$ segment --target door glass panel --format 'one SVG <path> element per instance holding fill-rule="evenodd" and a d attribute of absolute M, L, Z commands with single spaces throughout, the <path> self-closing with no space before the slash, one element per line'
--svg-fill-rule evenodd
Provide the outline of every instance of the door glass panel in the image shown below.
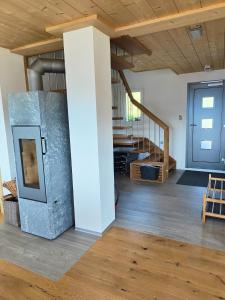
<path fill-rule="evenodd" d="M 203 97 L 202 100 L 202 108 L 213 108 L 214 106 L 214 97 Z"/>
<path fill-rule="evenodd" d="M 204 150 L 211 150 L 212 148 L 212 141 L 201 141 L 201 149 Z"/>
<path fill-rule="evenodd" d="M 40 187 L 38 171 L 37 157 L 36 148 L 36 144 L 34 139 L 20 139 L 20 149 L 22 165 L 23 176 L 24 186 L 27 187 L 39 189 Z"/>
<path fill-rule="evenodd" d="M 205 129 L 212 129 L 213 127 L 213 119 L 202 119 L 202 128 Z"/>

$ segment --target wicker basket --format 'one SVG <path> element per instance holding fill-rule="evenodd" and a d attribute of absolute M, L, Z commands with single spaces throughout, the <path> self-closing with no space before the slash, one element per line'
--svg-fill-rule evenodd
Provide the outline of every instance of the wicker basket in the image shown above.
<path fill-rule="evenodd" d="M 7 223 L 18 227 L 20 226 L 20 222 L 19 207 L 18 201 L 13 195 L 9 195 L 4 197 L 4 203 L 3 201 L 4 211 L 4 219 L 5 223 Z"/>
<path fill-rule="evenodd" d="M 10 192 L 13 196 L 13 197 L 17 198 L 17 193 L 16 180 L 10 180 L 12 181 L 5 182 L 3 183 L 3 187 L 10 191 Z"/>

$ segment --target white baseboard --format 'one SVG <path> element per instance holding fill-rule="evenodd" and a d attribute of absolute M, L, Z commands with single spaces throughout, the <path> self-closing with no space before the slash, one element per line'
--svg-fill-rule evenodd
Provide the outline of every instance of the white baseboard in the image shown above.
<path fill-rule="evenodd" d="M 105 230 L 101 233 L 94 231 L 84 229 L 77 227 L 75 227 L 75 231 L 86 233 L 92 235 L 99 237 L 102 237 L 112 226 L 114 222 L 113 220 L 113 222 L 109 224 Z"/>

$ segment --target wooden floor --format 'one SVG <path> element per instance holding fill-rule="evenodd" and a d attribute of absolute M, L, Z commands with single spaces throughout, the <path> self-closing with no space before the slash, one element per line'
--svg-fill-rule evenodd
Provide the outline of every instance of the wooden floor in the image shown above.
<path fill-rule="evenodd" d="M 202 226 L 201 219 L 202 196 L 204 188 L 176 185 L 177 180 L 181 174 L 178 170 L 164 185 L 153 184 L 149 185 L 132 183 L 127 177 L 119 177 L 118 184 L 120 190 L 119 201 L 116 211 L 116 220 L 113 226 L 116 226 L 160 236 L 168 237 L 173 239 L 187 242 L 225 251 L 225 221 L 209 219 Z M 90 247 L 96 240 L 97 238 L 88 234 L 76 232 L 72 229 L 63 234 L 56 240 L 50 241 L 21 232 L 18 228 L 5 224 L 0 224 L 0 259 L 3 259 L 54 280 L 61 278 L 65 272 L 69 270 Z"/>
<path fill-rule="evenodd" d="M 128 177 L 120 176 L 117 180 L 117 184 L 120 192 L 118 205 L 116 211 L 116 221 L 113 225 L 125 228 L 138 231 L 166 237 L 219 250 L 225 251 L 225 221 L 216 219 L 207 219 L 205 226 L 201 221 L 202 197 L 206 188 L 180 185 L 176 184 L 178 178 L 182 175 L 182 171 L 177 171 L 163 184 L 148 184 L 142 183 L 140 184 L 131 182 Z"/>
<path fill-rule="evenodd" d="M 0 223 L 1 225 L 4 221 L 4 217 L 3 214 L 0 213 Z"/>
<path fill-rule="evenodd" d="M 112 228 L 103 238 L 98 240 L 95 244 L 59 281 L 55 282 L 3 261 L 0 261 L 0 299 L 8 300 L 37 299 L 58 299 L 83 300 L 120 299 L 175 300 L 181 299 L 196 300 L 225 299 L 225 253 L 164 238 L 130 231 L 118 228 Z"/>

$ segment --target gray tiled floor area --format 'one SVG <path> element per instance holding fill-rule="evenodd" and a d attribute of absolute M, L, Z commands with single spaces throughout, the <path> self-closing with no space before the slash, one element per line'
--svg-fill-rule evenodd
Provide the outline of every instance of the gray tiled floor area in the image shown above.
<path fill-rule="evenodd" d="M 49 278 L 56 280 L 60 279 L 66 271 L 68 271 L 90 247 L 95 241 L 96 237 L 84 233 L 76 232 L 73 228 L 63 234 L 58 239 L 51 241 L 21 232 L 19 229 L 7 224 L 0 224 L 0 258 L 11 262 Z"/>

